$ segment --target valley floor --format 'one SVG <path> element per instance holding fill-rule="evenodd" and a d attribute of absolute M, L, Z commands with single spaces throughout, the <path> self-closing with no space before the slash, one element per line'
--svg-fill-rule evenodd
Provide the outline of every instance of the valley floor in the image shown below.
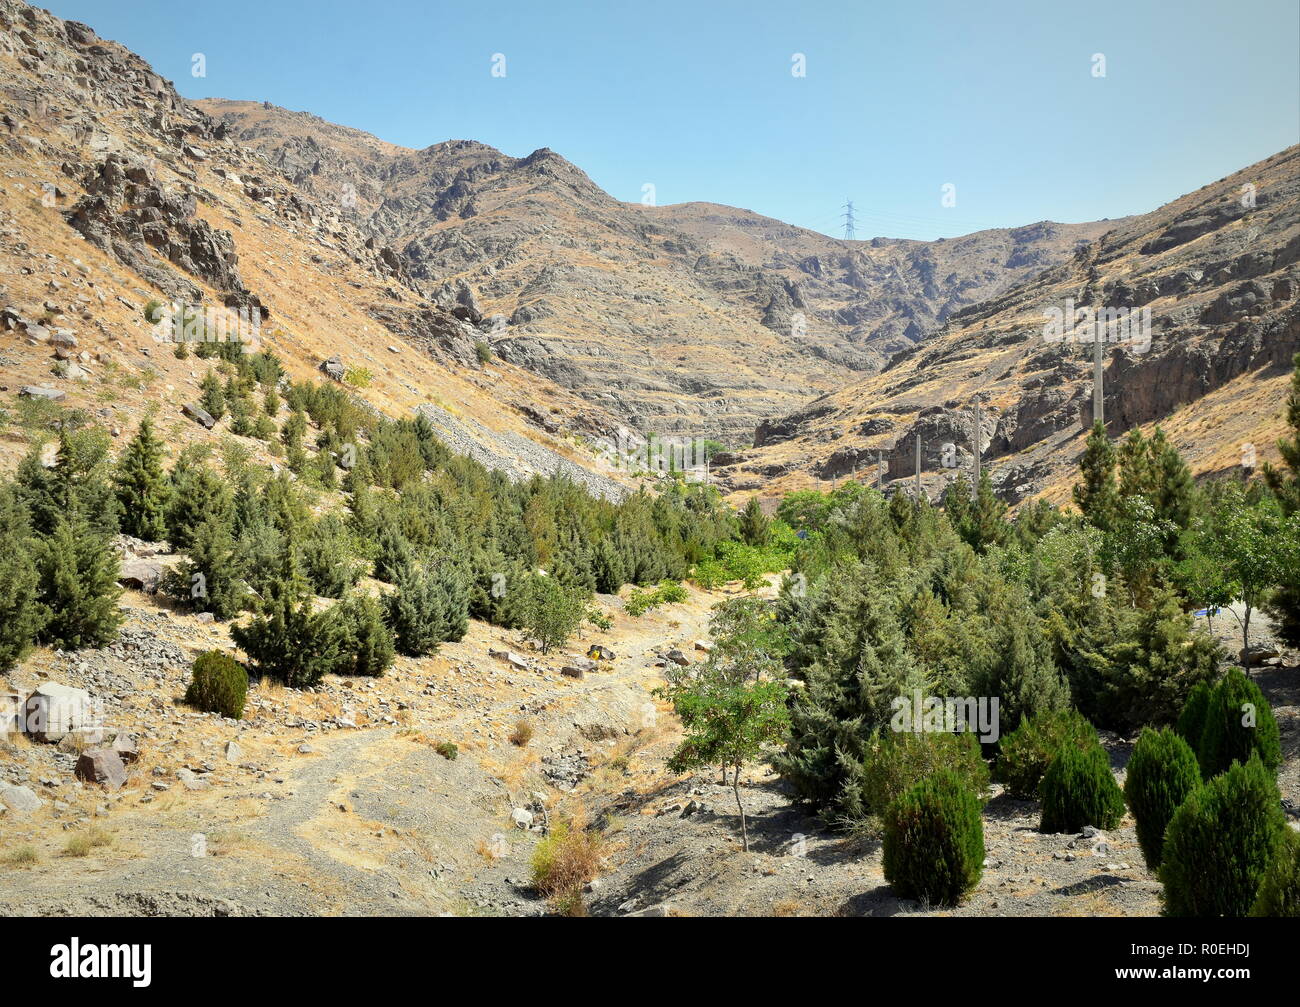
<path fill-rule="evenodd" d="M 1040 834 L 1037 803 L 1005 797 L 996 785 L 985 812 L 986 871 L 974 894 L 957 909 L 937 910 L 895 897 L 883 877 L 878 838 L 835 832 L 791 803 L 780 781 L 761 766 L 742 777 L 752 850 L 742 852 L 734 795 L 713 776 L 672 777 L 663 764 L 679 736 L 672 713 L 649 693 L 661 680 L 663 655 L 707 637 L 708 610 L 722 596 L 691 590 L 688 601 L 631 618 L 616 597 L 598 597 L 615 626 L 545 657 L 526 648 L 515 634 L 474 622 L 466 638 L 423 660 L 403 659 L 381 680 L 329 678 L 314 691 L 255 686 L 241 723 L 195 713 L 181 703 L 191 658 L 204 649 L 229 646 L 225 630 L 132 594 L 122 640 L 104 651 L 65 655 L 39 651 L 9 676 L 11 686 L 28 687 L 47 677 L 106 696 L 110 721 L 139 739 L 142 753 L 124 790 L 111 794 L 73 779 L 75 756 L 21 739 L 0 746 L 0 778 L 35 789 L 45 806 L 26 817 L 0 816 L 0 915 L 543 915 L 550 910 L 528 885 L 529 858 L 540 833 L 517 828 L 511 814 L 527 808 L 538 823 L 577 810 L 605 834 L 606 870 L 588 889 L 588 912 L 619 916 L 648 909 L 679 915 L 1156 915 L 1160 885 L 1142 864 L 1130 817 L 1104 838 Z M 1300 820 L 1300 669 L 1293 654 L 1281 666 L 1254 672 L 1280 721 L 1285 761 L 1279 780 L 1291 820 Z M 612 647 L 618 657 L 577 681 L 559 670 L 592 641 Z M 80 857 L 65 852 L 69 838 L 98 831 L 111 841 Z M 1120 781 L 1132 741 L 1102 734 Z M 508 739 L 520 719 L 537 732 L 524 748 Z M 448 761 L 433 747 L 446 739 L 458 745 L 459 757 Z M 490 649 L 515 651 L 525 667 L 489 655 Z M 8 860 L 29 846 L 36 858 L 23 867 Z"/>

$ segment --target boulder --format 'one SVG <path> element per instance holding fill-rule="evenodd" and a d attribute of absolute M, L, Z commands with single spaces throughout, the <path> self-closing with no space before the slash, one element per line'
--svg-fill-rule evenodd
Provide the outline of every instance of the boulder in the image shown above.
<path fill-rule="evenodd" d="M 27 385 L 20 387 L 19 393 L 20 397 L 33 398 L 40 398 L 55 402 L 62 401 L 66 395 L 64 391 L 47 387 Z"/>
<path fill-rule="evenodd" d="M 139 747 L 134 738 L 123 732 L 119 732 L 110 747 L 128 765 L 138 760 L 139 756 Z"/>
<path fill-rule="evenodd" d="M 117 752 L 110 749 L 95 749 L 83 753 L 78 759 L 75 770 L 76 777 L 85 782 L 104 785 L 111 790 L 119 790 L 126 782 L 126 766 Z"/>
<path fill-rule="evenodd" d="M 333 380 L 340 382 L 344 380 L 346 373 L 346 369 L 339 355 L 335 355 L 322 362 L 319 366 L 320 370 Z"/>
<path fill-rule="evenodd" d="M 526 830 L 532 827 L 533 820 L 533 816 L 532 812 L 524 808 L 515 808 L 512 812 L 512 819 L 517 828 Z"/>
<path fill-rule="evenodd" d="M 584 672 L 583 668 L 572 665 L 566 665 L 561 668 L 562 675 L 581 680 L 584 676 Z"/>
<path fill-rule="evenodd" d="M 242 751 L 237 742 L 232 740 L 227 743 L 225 750 L 225 758 L 228 763 L 238 763 L 242 756 Z"/>
<path fill-rule="evenodd" d="M 208 412 L 197 405 L 192 403 L 187 403 L 182 406 L 182 413 L 189 418 L 194 420 L 202 425 L 207 429 L 211 429 L 215 426 L 216 421 Z"/>
<path fill-rule="evenodd" d="M 35 740 L 56 743 L 72 730 L 97 726 L 97 720 L 92 709 L 88 691 L 46 681 L 37 687 L 27 698 L 24 708 L 26 730 Z"/>
<path fill-rule="evenodd" d="M 592 660 L 613 660 L 616 656 L 614 652 L 609 648 L 599 644 L 593 644 L 589 649 L 587 653 L 587 657 Z"/>
<path fill-rule="evenodd" d="M 149 559 L 133 559 L 122 562 L 118 583 L 125 587 L 149 594 L 156 593 L 166 568 L 160 561 Z"/>
<path fill-rule="evenodd" d="M 58 742 L 58 750 L 66 754 L 80 754 L 88 750 L 102 747 L 105 737 L 105 732 L 99 727 L 85 727 L 71 730 Z"/>
<path fill-rule="evenodd" d="M 688 666 L 691 662 L 680 649 L 673 649 L 666 654 L 666 660 L 683 667 Z"/>
<path fill-rule="evenodd" d="M 9 814 L 24 815 L 40 809 L 44 802 L 29 787 L 15 785 L 0 781 L 0 803 L 7 807 Z"/>

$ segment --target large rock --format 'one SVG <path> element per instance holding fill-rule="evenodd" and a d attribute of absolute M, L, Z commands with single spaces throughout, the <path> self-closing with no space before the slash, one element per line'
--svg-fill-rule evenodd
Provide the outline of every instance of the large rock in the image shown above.
<path fill-rule="evenodd" d="M 329 377 L 335 381 L 342 382 L 346 375 L 346 369 L 339 355 L 334 355 L 321 363 L 318 368 Z"/>
<path fill-rule="evenodd" d="M 41 386 L 26 385 L 19 388 L 19 393 L 20 397 L 32 398 L 41 398 L 56 402 L 61 401 L 65 398 L 66 393 L 62 390 Z"/>
<path fill-rule="evenodd" d="M 182 406 L 183 414 L 201 424 L 207 429 L 211 429 L 216 425 L 216 421 L 206 410 L 195 404 L 187 403 Z"/>
<path fill-rule="evenodd" d="M 118 583 L 125 587 L 153 595 L 158 589 L 161 579 L 167 568 L 163 563 L 152 559 L 133 559 L 122 562 Z"/>
<path fill-rule="evenodd" d="M 76 729 L 97 727 L 98 723 L 87 691 L 51 682 L 46 682 L 37 687 L 28 697 L 24 705 L 25 729 L 34 739 L 50 743 L 58 743 L 66 734 Z"/>
<path fill-rule="evenodd" d="M 43 801 L 29 787 L 15 785 L 0 781 L 0 803 L 7 808 L 9 814 L 24 815 L 38 810 L 43 805 Z"/>
<path fill-rule="evenodd" d="M 77 762 L 75 772 L 77 778 L 85 782 L 103 785 L 111 790 L 118 790 L 125 785 L 127 777 L 125 764 L 118 753 L 110 749 L 95 749 L 82 753 Z"/>

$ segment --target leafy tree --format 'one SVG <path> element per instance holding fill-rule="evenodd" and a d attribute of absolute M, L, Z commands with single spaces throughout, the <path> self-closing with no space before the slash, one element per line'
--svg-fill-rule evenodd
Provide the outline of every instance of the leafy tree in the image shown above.
<path fill-rule="evenodd" d="M 1164 886 L 1165 915 L 1193 917 L 1245 916 L 1252 908 L 1265 875 L 1276 856 L 1287 829 L 1276 782 L 1254 754 L 1246 764 L 1238 763 L 1191 793 L 1175 813 L 1166 830 L 1159 877 Z"/>
<path fill-rule="evenodd" d="M 162 540 L 167 533 L 166 513 L 169 499 L 169 486 L 162 464 L 164 449 L 163 442 L 154 433 L 152 421 L 147 415 L 141 422 L 136 435 L 127 445 L 119 462 L 115 480 L 117 496 L 122 508 L 122 529 L 126 534 L 148 541 Z"/>
<path fill-rule="evenodd" d="M 543 654 L 563 645 L 581 623 L 588 597 L 587 592 L 561 584 L 556 577 L 534 575 L 525 582 L 524 629 L 540 646 Z"/>
<path fill-rule="evenodd" d="M 745 764 L 759 758 L 769 746 L 780 743 L 789 725 L 785 683 L 769 681 L 741 684 L 713 676 L 704 676 L 671 688 L 666 692 L 683 724 L 685 736 L 668 761 L 668 769 L 676 774 L 718 765 L 732 768 L 731 785 L 740 816 L 743 849 L 749 851 L 746 814 L 740 791 L 740 775 Z"/>

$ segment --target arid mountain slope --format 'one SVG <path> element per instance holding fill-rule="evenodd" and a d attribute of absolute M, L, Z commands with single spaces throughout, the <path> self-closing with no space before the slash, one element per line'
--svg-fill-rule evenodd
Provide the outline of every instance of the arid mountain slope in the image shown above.
<path fill-rule="evenodd" d="M 1221 471 L 1270 457 L 1278 434 L 1290 362 L 1300 343 L 1300 148 L 1293 147 L 1145 215 L 1122 221 L 1063 263 L 981 304 L 952 314 L 945 332 L 892 361 L 889 369 L 758 428 L 755 445 L 721 473 L 733 489 L 781 488 L 858 472 L 861 478 L 877 478 L 877 457 L 883 453 L 890 479 L 914 474 L 914 436 L 923 436 L 923 483 L 932 494 L 970 462 L 973 401 L 983 401 L 981 445 L 996 482 L 1012 500 L 1041 491 L 1060 500 L 1092 418 L 1092 335 L 1080 314 L 1074 336 L 1045 327 L 1071 309 L 1131 311 L 1136 330 L 1125 333 L 1121 319 L 1109 318 L 1105 338 L 1105 416 L 1112 435 L 1160 420 L 1199 473 Z"/>
<path fill-rule="evenodd" d="M 181 415 L 181 405 L 196 400 L 206 361 L 176 358 L 143 318 L 150 300 L 201 307 L 230 306 L 258 325 L 257 342 L 276 351 L 294 378 L 306 377 L 332 355 L 369 377 L 356 393 L 376 408 L 399 417 L 432 402 L 457 449 L 495 451 L 502 441 L 538 447 L 512 468 L 546 472 L 571 463 L 589 469 L 595 458 L 575 438 L 611 434 L 619 422 L 611 413 L 505 361 L 479 364 L 475 344 L 482 334 L 455 299 L 442 303 L 420 296 L 400 258 L 255 152 L 229 139 L 225 128 L 182 99 L 138 57 L 76 22 L 66 22 L 14 0 L 0 0 L 0 268 L 0 380 L 10 416 L 21 386 L 49 386 L 75 406 L 127 431 L 147 408 L 158 407 L 173 445 L 214 436 Z M 0 447 L 10 465 L 27 447 L 16 431 Z M 264 446 L 243 437 L 255 452 Z"/>
<path fill-rule="evenodd" d="M 257 103 L 210 100 L 198 104 L 323 201 L 335 201 L 358 227 L 399 251 L 412 278 L 432 297 L 450 298 L 443 284 L 465 281 L 490 319 L 491 343 L 500 356 L 544 375 L 619 413 L 637 431 L 705 435 L 745 444 L 762 417 L 783 412 L 882 366 L 889 355 L 920 340 L 956 308 L 1003 291 L 1022 278 L 1068 258 L 1076 242 L 1096 237 L 1107 224 L 1041 224 L 933 243 L 896 241 L 844 242 L 742 210 L 703 204 L 657 207 L 619 202 L 595 185 L 580 169 L 546 148 L 519 159 L 472 141 L 448 141 L 417 151 L 389 145 L 308 115 Z"/>

